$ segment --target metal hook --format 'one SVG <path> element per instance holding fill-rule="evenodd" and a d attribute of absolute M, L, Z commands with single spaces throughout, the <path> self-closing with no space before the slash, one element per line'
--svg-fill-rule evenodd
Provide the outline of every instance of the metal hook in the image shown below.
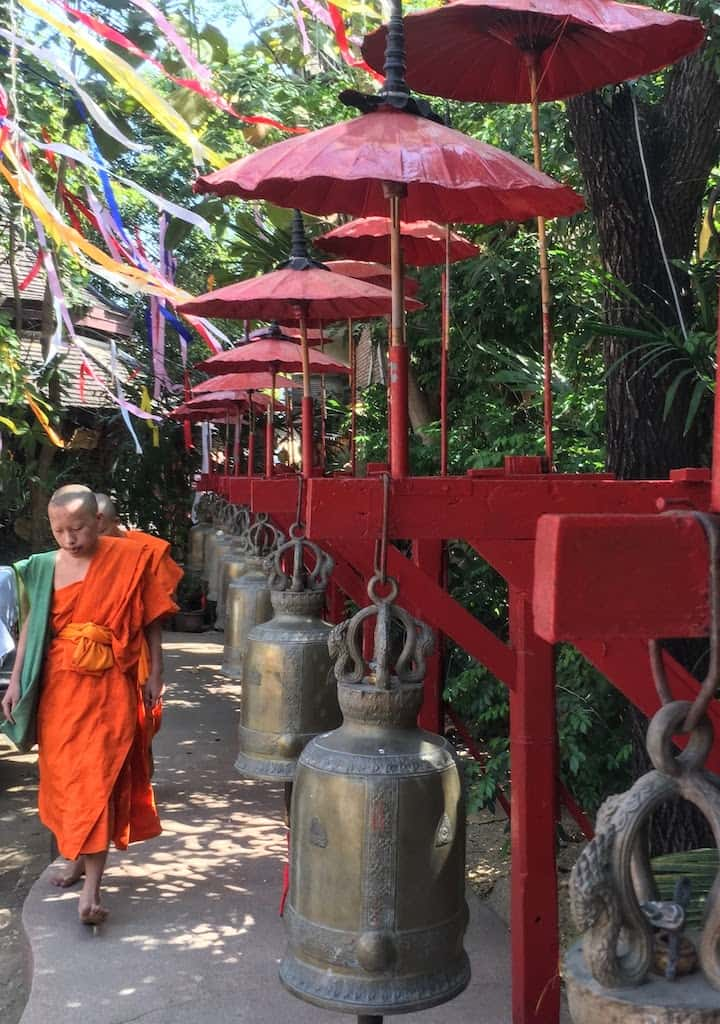
<path fill-rule="evenodd" d="M 382 476 L 383 482 L 383 498 L 381 532 L 380 540 L 376 540 L 374 558 L 374 576 L 378 578 L 380 582 L 385 583 L 387 579 L 387 550 L 389 517 L 390 475 L 385 472 Z"/>
<path fill-rule="evenodd" d="M 303 492 L 304 478 L 302 474 L 298 472 L 297 477 L 298 489 L 297 493 L 296 512 L 295 520 L 291 527 L 289 532 L 291 537 L 297 537 L 304 536 L 304 526 L 302 520 Z"/>

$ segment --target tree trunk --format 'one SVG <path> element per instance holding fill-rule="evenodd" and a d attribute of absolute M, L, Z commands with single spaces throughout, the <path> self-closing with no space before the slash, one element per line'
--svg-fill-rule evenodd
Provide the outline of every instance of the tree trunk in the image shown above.
<path fill-rule="evenodd" d="M 679 332 L 679 318 L 650 205 L 636 133 L 635 111 L 629 86 L 589 93 L 568 101 L 568 116 L 589 204 L 596 225 L 603 268 L 630 294 L 606 292 L 604 308 L 607 325 L 651 329 L 652 317 Z M 688 276 L 673 261 L 687 261 L 692 257 L 701 206 L 709 174 L 720 158 L 720 86 L 713 62 L 701 51 L 670 70 L 662 99 L 654 105 L 635 99 L 652 199 L 685 324 L 691 323 L 693 302 Z M 690 430 L 684 431 L 692 383 L 688 376 L 686 389 L 680 388 L 668 415 L 664 415 L 665 395 L 674 375 L 672 367 L 658 374 L 659 362 L 641 365 L 645 350 L 637 351 L 639 341 L 608 336 L 603 339 L 604 362 L 609 372 L 606 386 L 607 468 L 621 478 L 664 478 L 672 468 L 699 464 L 707 443 L 699 416 Z M 649 835 L 653 853 L 685 849 L 712 841 L 705 820 L 686 802 L 677 802 L 657 809 Z M 640 773 L 649 769 L 644 740 L 647 722 L 636 708 L 631 708 L 635 768 Z"/>
<path fill-rule="evenodd" d="M 679 331 L 678 318 L 649 203 L 635 130 L 631 88 L 624 86 L 611 92 L 585 94 L 568 101 L 568 114 L 577 156 L 585 180 L 587 200 L 596 223 L 602 267 L 636 297 L 605 293 L 605 319 L 609 325 L 650 329 L 648 315 Z M 720 85 L 712 62 L 701 52 L 671 69 L 662 101 L 652 105 L 636 100 L 655 210 L 686 324 L 692 317 L 692 294 L 686 274 L 672 261 L 688 261 L 692 256 L 701 205 L 709 174 L 720 158 Z M 674 370 L 656 376 L 659 363 L 640 366 L 644 350 L 637 351 L 638 341 L 608 337 L 603 340 L 605 363 L 609 372 L 606 389 L 607 409 L 607 468 L 623 478 L 665 477 L 670 469 L 697 464 L 704 449 L 699 417 L 691 431 L 683 432 L 692 382 L 680 389 L 668 416 L 664 417 L 664 399 Z"/>

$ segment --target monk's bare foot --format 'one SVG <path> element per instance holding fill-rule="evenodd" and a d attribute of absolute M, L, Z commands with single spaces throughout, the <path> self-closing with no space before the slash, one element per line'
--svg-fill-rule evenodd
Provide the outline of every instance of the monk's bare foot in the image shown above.
<path fill-rule="evenodd" d="M 99 887 L 88 887 L 87 878 L 85 885 L 80 895 L 78 912 L 80 920 L 83 924 L 92 925 L 98 925 L 104 922 L 108 916 L 108 910 L 101 904 Z"/>
<path fill-rule="evenodd" d="M 81 880 L 85 873 L 84 860 L 82 856 L 69 863 L 69 867 L 55 875 L 50 880 L 52 885 L 62 888 L 71 887 Z"/>

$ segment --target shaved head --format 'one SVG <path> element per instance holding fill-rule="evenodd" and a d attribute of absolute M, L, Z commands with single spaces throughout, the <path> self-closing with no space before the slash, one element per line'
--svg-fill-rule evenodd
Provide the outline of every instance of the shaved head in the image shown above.
<path fill-rule="evenodd" d="M 98 505 L 95 495 L 91 489 L 83 485 L 77 484 L 68 484 L 55 491 L 49 501 L 48 510 L 74 507 L 85 512 L 94 517 L 98 514 Z"/>
<path fill-rule="evenodd" d="M 52 496 L 48 505 L 48 516 L 54 537 L 63 554 L 73 558 L 86 558 L 91 556 L 97 546 L 99 531 L 99 515 L 95 496 L 91 489 L 77 483 L 59 488 Z"/>
<path fill-rule="evenodd" d="M 110 497 L 103 493 L 95 493 L 95 497 L 97 504 L 97 508 L 99 513 L 109 520 L 117 520 L 117 511 L 114 503 Z"/>
<path fill-rule="evenodd" d="M 115 505 L 113 501 L 107 494 L 101 493 L 95 493 L 98 510 L 98 518 L 100 534 L 104 536 L 124 537 L 125 533 L 120 526 Z"/>

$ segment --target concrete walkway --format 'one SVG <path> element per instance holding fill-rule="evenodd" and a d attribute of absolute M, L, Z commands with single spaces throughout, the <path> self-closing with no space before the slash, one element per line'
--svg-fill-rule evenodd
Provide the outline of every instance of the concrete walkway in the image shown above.
<path fill-rule="evenodd" d="M 167 634 L 165 648 L 169 687 L 163 728 L 155 742 L 155 786 L 165 830 L 160 839 L 132 846 L 126 854 L 111 853 L 104 897 L 112 916 L 98 929 L 83 928 L 77 920 L 77 893 L 51 888 L 47 870 L 31 890 L 24 907 L 23 922 L 32 954 L 32 990 L 20 1024 L 167 1024 L 284 1024 L 338 1024 L 354 1018 L 317 1009 L 288 995 L 277 980 L 277 968 L 286 944 L 278 906 L 285 852 L 282 790 L 270 784 L 242 780 L 233 769 L 240 690 L 218 674 L 222 651 L 213 633 L 199 636 Z M 490 909 L 470 894 L 471 920 L 466 942 L 474 974 L 469 989 L 451 1004 L 402 1018 L 409 1024 L 498 1024 L 510 1021 L 510 961 L 507 928 Z"/>

